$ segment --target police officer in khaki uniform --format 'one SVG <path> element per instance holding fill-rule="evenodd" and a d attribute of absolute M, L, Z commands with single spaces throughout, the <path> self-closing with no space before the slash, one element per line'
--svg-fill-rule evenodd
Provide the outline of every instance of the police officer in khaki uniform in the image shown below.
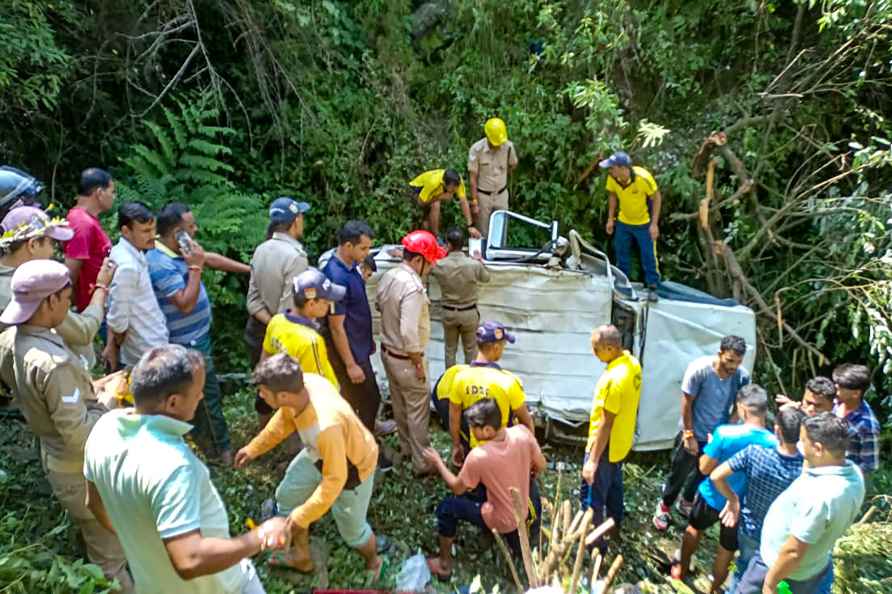
<path fill-rule="evenodd" d="M 68 241 L 74 236 L 65 219 L 51 219 L 39 208 L 27 206 L 13 208 L 2 221 L 3 234 L 0 238 L 0 311 L 12 300 L 11 280 L 13 273 L 23 263 L 37 259 L 47 259 L 52 257 L 56 241 Z M 80 314 L 70 311 L 56 331 L 63 339 L 67 347 L 79 357 L 86 368 L 90 370 L 95 362 L 94 340 L 104 316 L 107 290 L 95 291 L 89 304 Z M 94 286 L 108 288 L 111 281 L 114 265 L 107 259 L 98 275 Z"/>
<path fill-rule="evenodd" d="M 251 271 L 247 296 L 247 308 L 249 315 L 243 337 L 248 347 L 252 368 L 259 362 L 267 324 L 274 315 L 283 313 L 293 305 L 292 279 L 308 268 L 308 257 L 300 241 L 304 232 L 304 214 L 310 210 L 310 205 L 287 197 L 280 197 L 272 202 L 269 211 L 268 239 L 256 248 L 251 261 Z M 263 427 L 274 412 L 258 395 L 254 401 Z"/>
<path fill-rule="evenodd" d="M 509 208 L 508 178 L 517 165 L 518 159 L 513 143 L 508 140 L 507 129 L 504 121 L 499 118 L 491 118 L 484 125 L 485 137 L 472 145 L 469 151 L 468 162 L 471 192 L 471 208 L 477 215 L 477 227 L 468 229 L 473 234 L 477 230 L 484 235 L 488 235 L 490 214 L 495 211 Z"/>
<path fill-rule="evenodd" d="M 93 426 L 106 409 L 96 399 L 97 395 L 91 377 L 54 329 L 62 323 L 68 313 L 72 291 L 68 268 L 61 263 L 49 260 L 33 260 L 20 265 L 12 276 L 13 297 L 0 316 L 0 322 L 11 327 L 0 335 L 0 370 L 4 384 L 15 386 L 16 400 L 30 428 L 40 441 L 42 465 L 54 493 L 81 531 L 90 561 L 99 566 L 109 579 L 118 579 L 125 593 L 132 590 L 132 581 L 126 569 L 126 558 L 116 536 L 101 525 L 86 506 L 86 491 L 83 473 L 85 442 Z"/>
<path fill-rule="evenodd" d="M 416 230 L 402 238 L 403 260 L 400 265 L 387 271 L 381 278 L 377 286 L 376 305 L 381 314 L 381 357 L 388 379 L 393 410 L 403 454 L 411 453 L 414 472 L 419 475 L 433 473 L 434 470 L 424 458 L 423 450 L 431 445 L 428 432 L 429 408 L 427 374 L 424 354 L 430 335 L 429 301 L 422 279 L 446 252 L 437 242 L 435 237 L 428 231 Z"/>
<path fill-rule="evenodd" d="M 455 365 L 458 340 L 460 335 L 466 364 L 474 360 L 477 354 L 476 331 L 481 318 L 477 306 L 480 283 L 489 283 L 490 275 L 479 254 L 469 258 L 463 251 L 464 234 L 460 228 L 452 228 L 447 231 L 446 239 L 449 246 L 448 255 L 436 263 L 431 272 L 432 276 L 437 280 L 441 290 L 443 314 L 442 319 L 445 341 L 445 365 L 447 369 Z"/>

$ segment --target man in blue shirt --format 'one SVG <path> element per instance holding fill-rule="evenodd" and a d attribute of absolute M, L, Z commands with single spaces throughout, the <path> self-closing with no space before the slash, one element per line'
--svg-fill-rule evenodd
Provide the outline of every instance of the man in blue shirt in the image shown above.
<path fill-rule="evenodd" d="M 768 409 L 768 396 L 763 387 L 749 383 L 738 391 L 736 399 L 736 415 L 742 420 L 741 424 L 719 426 L 705 447 L 699 462 L 700 473 L 708 476 L 716 467 L 750 445 L 759 445 L 772 448 L 777 446 L 777 439 L 765 428 Z M 704 480 L 699 487 L 682 541 L 680 562 L 672 564 L 671 574 L 674 579 L 684 579 L 692 557 L 705 530 L 719 522 L 720 514 L 726 503 L 726 499 L 710 480 Z M 713 566 L 713 592 L 719 591 L 727 578 L 730 564 L 738 547 L 736 524 L 728 526 L 723 523 L 720 528 L 719 547 Z M 731 475 L 727 480 L 729 487 L 739 496 L 746 487 L 746 476 L 738 472 Z"/>
<path fill-rule="evenodd" d="M 370 359 L 376 348 L 373 337 L 372 315 L 367 295 L 365 281 L 358 267 L 369 255 L 374 234 L 367 223 L 358 219 L 346 222 L 338 234 L 338 247 L 322 271 L 333 283 L 346 288 L 345 298 L 334 304 L 327 319 L 328 329 L 326 336 L 329 358 L 340 385 L 342 395 L 350 404 L 366 428 L 374 435 L 376 418 L 380 404 L 381 397 Z M 378 468 L 385 471 L 392 468 L 392 463 L 380 450 Z"/>
<path fill-rule="evenodd" d="M 832 375 L 837 391 L 837 400 L 833 409 L 834 414 L 845 421 L 849 432 L 849 443 L 846 454 L 847 459 L 858 465 L 868 483 L 870 474 L 879 467 L 879 452 L 878 441 L 880 430 L 880 425 L 870 406 L 863 398 L 865 393 L 870 386 L 870 371 L 865 365 L 843 364 L 835 368 Z"/>
<path fill-rule="evenodd" d="M 205 252 L 191 237 L 188 230 L 195 220 L 188 207 L 180 203 L 170 203 L 159 212 L 157 220 L 158 240 L 146 256 L 153 290 L 166 320 L 171 342 L 197 350 L 204 355 L 206 378 L 204 397 L 195 414 L 195 440 L 209 458 L 227 466 L 232 465 L 232 454 L 228 428 L 222 411 L 222 395 L 213 364 L 211 336 L 211 305 L 201 275 L 206 262 Z"/>
<path fill-rule="evenodd" d="M 822 413 L 804 420 L 799 434 L 807 468 L 770 506 L 764 520 L 759 549 L 750 562 L 736 590 L 737 594 L 776 594 L 781 581 L 785 581 L 793 594 L 810 594 L 820 591 L 831 566 L 830 555 L 837 539 L 842 536 L 858 515 L 865 496 L 864 479 L 858 466 L 846 458 L 849 434 L 846 422 L 830 413 Z"/>
<path fill-rule="evenodd" d="M 730 590 L 732 592 L 759 545 L 764 519 L 770 505 L 801 473 L 804 459 L 797 446 L 800 434 L 800 425 L 806 414 L 796 408 L 786 408 L 779 411 L 775 425 L 775 435 L 779 442 L 777 448 L 771 449 L 756 445 L 749 446 L 716 468 L 710 475 L 711 482 L 728 501 L 721 514 L 722 523 L 729 526 L 738 525 L 738 517 L 741 521 L 738 530 L 738 543 L 740 552 Z M 735 473 L 745 476 L 746 490 L 744 497 L 740 497 L 731 489 L 727 479 Z"/>
<path fill-rule="evenodd" d="M 671 507 L 680 494 L 678 508 L 682 515 L 689 516 L 697 488 L 704 478 L 698 468 L 698 458 L 706 444 L 708 436 L 720 425 L 728 422 L 738 391 L 750 381 L 749 373 L 742 365 L 747 346 L 742 337 L 731 335 L 722 338 L 716 355 L 700 357 L 689 364 L 682 380 L 680 432 L 676 438 L 670 470 L 663 487 L 662 494 L 652 520 L 656 530 L 666 531 L 671 521 Z"/>

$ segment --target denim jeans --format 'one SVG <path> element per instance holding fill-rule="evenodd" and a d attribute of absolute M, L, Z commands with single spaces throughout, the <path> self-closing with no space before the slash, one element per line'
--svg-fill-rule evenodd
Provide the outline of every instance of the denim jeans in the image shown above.
<path fill-rule="evenodd" d="M 622 471 L 622 462 L 611 463 L 608 456 L 609 444 L 604 451 L 598 464 L 592 484 L 590 486 L 585 480 L 581 480 L 580 493 L 581 509 L 592 508 L 593 512 L 592 525 L 597 527 L 605 520 L 605 516 L 613 519 L 618 528 L 624 517 L 624 489 Z M 598 545 L 602 553 L 606 552 L 606 541 L 602 538 Z M 583 465 L 588 461 L 588 454 L 586 454 Z"/>
<path fill-rule="evenodd" d="M 659 284 L 660 278 L 656 256 L 655 242 L 650 238 L 649 224 L 639 225 L 630 225 L 617 221 L 615 226 L 613 243 L 618 267 L 628 276 L 630 276 L 631 262 L 631 249 L 633 241 L 638 244 L 641 264 L 644 272 L 645 285 L 650 286 L 655 286 Z"/>
<path fill-rule="evenodd" d="M 205 360 L 205 376 L 204 397 L 197 407 L 193 421 L 194 428 L 192 434 L 196 442 L 208 456 L 214 456 L 231 449 L 229 431 L 223 414 L 222 395 L 213 362 L 211 340 L 209 335 L 190 343 L 189 347 L 201 353 Z"/>

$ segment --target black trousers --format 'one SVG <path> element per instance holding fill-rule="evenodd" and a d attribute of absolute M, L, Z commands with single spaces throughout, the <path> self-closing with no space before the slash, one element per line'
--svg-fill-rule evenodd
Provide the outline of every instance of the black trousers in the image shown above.
<path fill-rule="evenodd" d="M 689 502 L 693 501 L 700 483 L 707 477 L 699 472 L 699 455 L 695 456 L 690 453 L 684 448 L 681 431 L 675 439 L 675 444 L 671 460 L 671 466 L 670 471 L 663 486 L 662 497 L 663 504 L 670 508 L 681 493 L 684 500 Z M 698 442 L 699 450 L 701 454 L 707 442 Z"/>
<path fill-rule="evenodd" d="M 381 396 L 370 360 L 356 362 L 361 367 L 366 378 L 362 383 L 354 384 L 350 379 L 347 373 L 346 367 L 331 339 L 327 337 L 326 344 L 330 362 L 340 385 L 340 393 L 349 403 L 365 427 L 374 435 L 375 427 L 375 422 L 381 401 Z"/>
<path fill-rule="evenodd" d="M 252 372 L 259 362 L 262 352 L 262 347 L 267 325 L 262 324 L 258 321 L 253 316 L 249 316 L 244 331 L 243 337 L 248 353 Z M 256 412 L 261 415 L 270 415 L 275 411 L 258 395 L 255 396 L 254 408 Z"/>

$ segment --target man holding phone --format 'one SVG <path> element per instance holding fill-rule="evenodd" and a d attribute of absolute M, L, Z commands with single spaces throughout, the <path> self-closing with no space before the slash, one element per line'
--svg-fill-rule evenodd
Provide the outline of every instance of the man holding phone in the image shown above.
<path fill-rule="evenodd" d="M 152 286 L 165 318 L 170 337 L 169 342 L 199 351 L 205 357 L 205 375 L 204 398 L 197 407 L 193 421 L 195 440 L 211 460 L 227 466 L 233 462 L 228 429 L 222 410 L 222 395 L 213 364 L 211 336 L 211 306 L 207 291 L 201 279 L 203 268 L 207 264 L 206 255 L 201 246 L 192 239 L 187 227 L 195 224 L 189 206 L 179 203 L 171 203 L 161 209 L 157 219 L 158 240 L 153 249 L 146 252 Z"/>

